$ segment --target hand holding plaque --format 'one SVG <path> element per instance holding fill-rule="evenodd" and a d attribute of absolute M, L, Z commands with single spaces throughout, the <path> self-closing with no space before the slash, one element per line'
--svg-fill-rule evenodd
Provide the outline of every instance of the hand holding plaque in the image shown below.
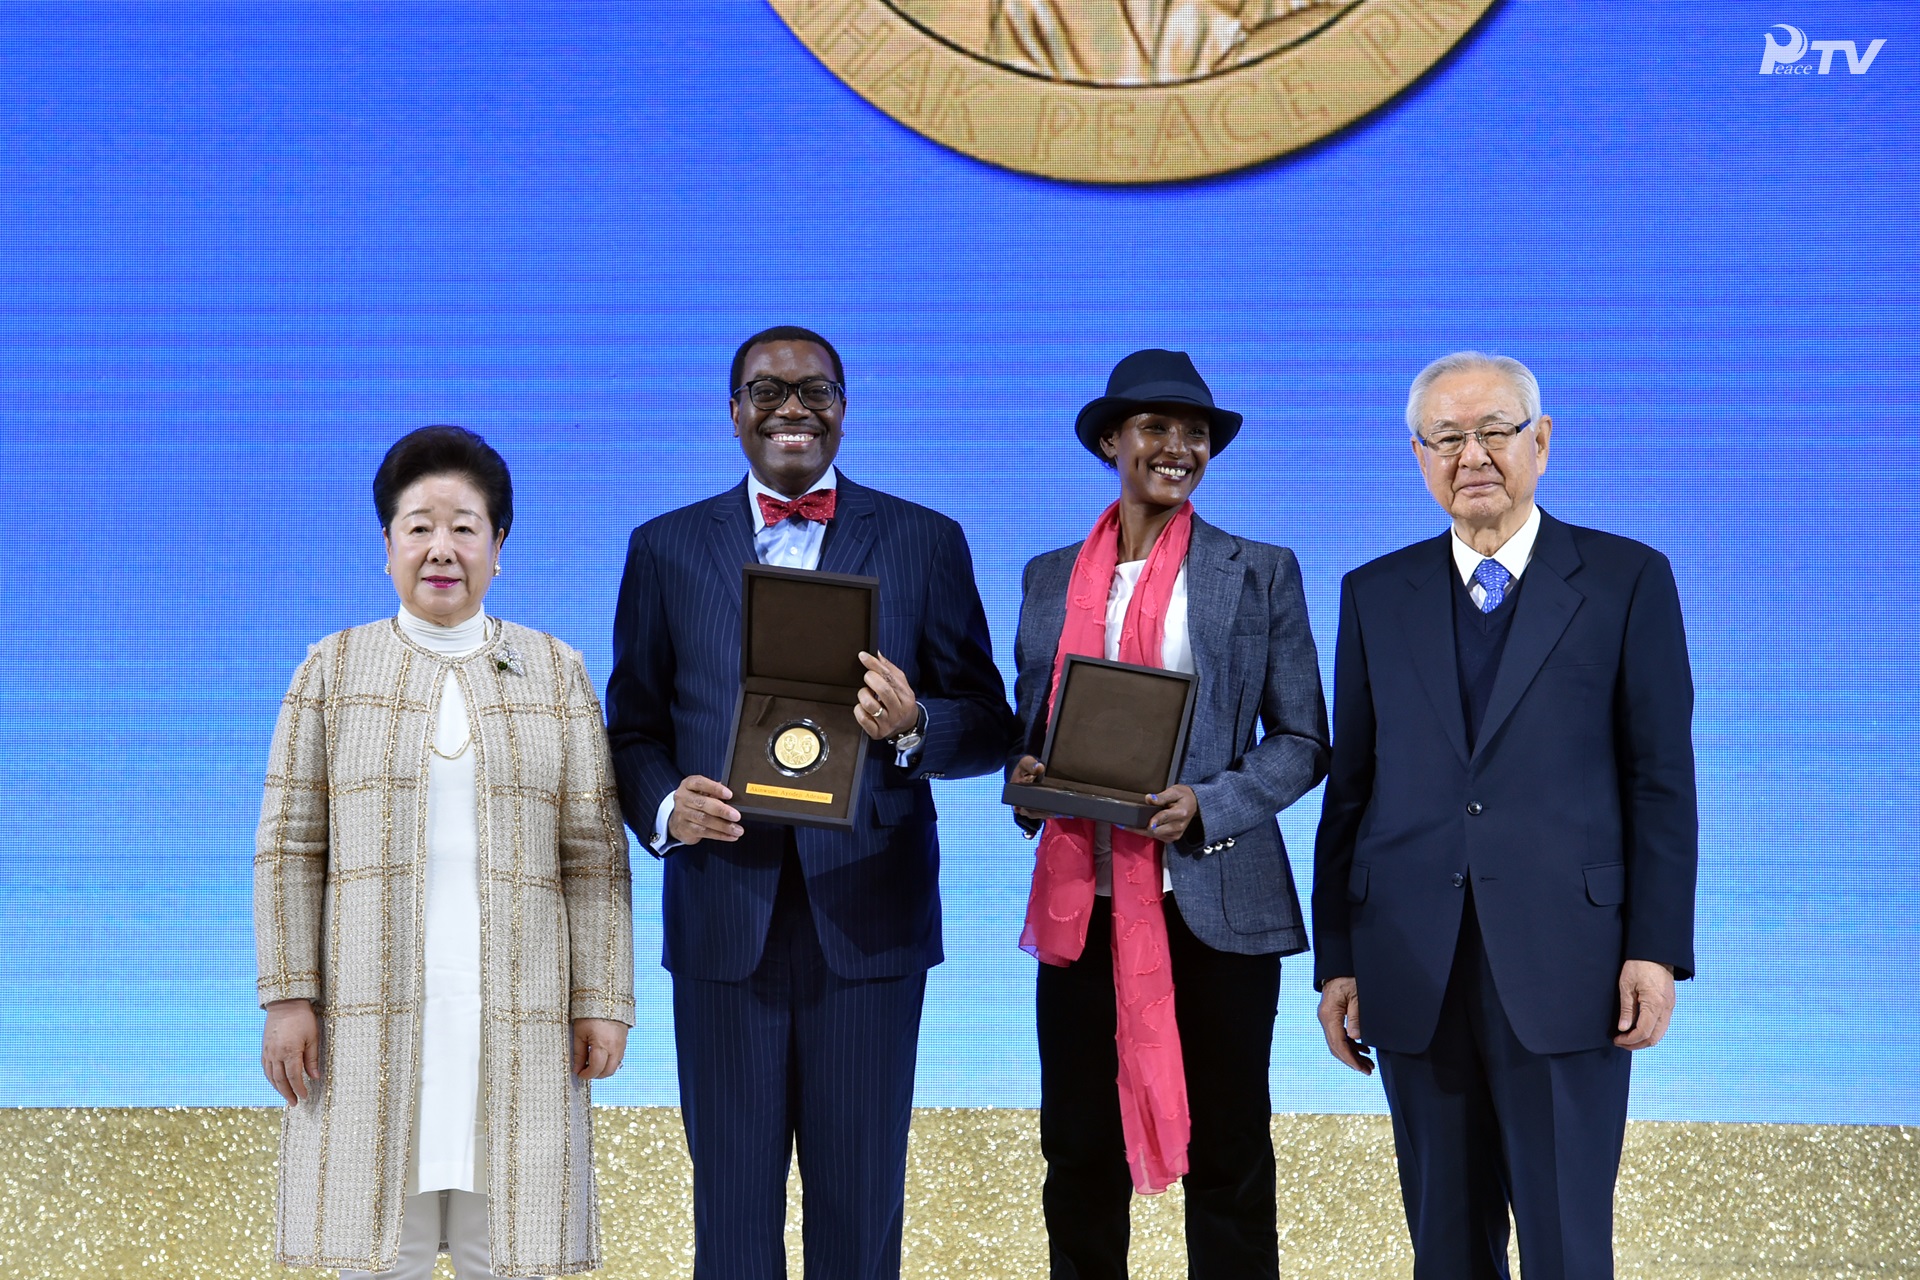
<path fill-rule="evenodd" d="M 1181 783 L 1147 797 L 1149 802 L 1162 805 L 1142 834 L 1166 843 L 1174 843 L 1180 840 L 1198 815 L 1197 797 L 1191 788 Z"/>
<path fill-rule="evenodd" d="M 1011 773 L 1001 798 L 1028 819 L 1044 816 L 1092 818 L 1170 842 L 1182 837 L 1198 813 L 1192 790 L 1177 783 L 1191 720 L 1196 680 L 1186 673 L 1069 654 L 1064 663 L 1049 718 L 1042 758 L 1024 757 Z"/>
<path fill-rule="evenodd" d="M 721 783 L 701 775 L 689 775 L 676 790 L 667 823 L 667 835 L 679 844 L 692 845 L 708 839 L 730 843 L 738 840 L 745 831 L 739 824 L 741 815 L 727 803 L 732 799 L 732 792 Z"/>
<path fill-rule="evenodd" d="M 864 731 L 874 740 L 883 740 L 904 732 L 918 722 L 918 699 L 901 669 L 881 654 L 862 652 L 857 656 L 866 670 L 864 688 L 860 690 L 857 719 Z"/>
<path fill-rule="evenodd" d="M 1023 755 L 1009 771 L 1008 780 L 1009 785 L 1019 787 L 1030 787 L 1038 785 L 1044 777 L 1045 767 L 1032 755 Z M 1017 804 L 1013 807 L 1017 815 L 1031 822 L 1042 822 L 1052 814 Z M 1029 830 L 1029 836 L 1037 833 L 1033 830 Z"/>
<path fill-rule="evenodd" d="M 1161 805 L 1145 829 L 1123 828 L 1168 843 L 1177 843 L 1199 815 L 1197 797 L 1190 786 L 1178 784 L 1145 797 L 1148 803 Z M 1045 766 L 1028 754 L 1020 758 L 1009 772 L 1008 782 L 1011 787 L 1039 787 L 1045 777 Z M 1016 814 L 1030 822 L 1041 822 L 1052 816 L 1069 816 L 1015 804 Z M 1029 831 L 1030 836 L 1038 832 Z"/>

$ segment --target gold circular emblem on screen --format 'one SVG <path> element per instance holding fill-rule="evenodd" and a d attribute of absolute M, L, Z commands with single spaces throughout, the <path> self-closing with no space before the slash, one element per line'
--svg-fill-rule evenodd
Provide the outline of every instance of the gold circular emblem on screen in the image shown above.
<path fill-rule="evenodd" d="M 990 163 L 1061 180 L 1122 184 L 1174 181 L 1230 171 L 1286 154 L 1326 136 L 1391 99 L 1439 61 L 1492 4 L 1492 0 L 769 0 L 811 52 L 868 102 L 930 139 Z"/>
<path fill-rule="evenodd" d="M 769 747 L 769 758 L 776 768 L 789 776 L 800 776 L 812 771 L 825 759 L 827 749 L 824 733 L 817 724 L 809 720 L 798 720 L 782 726 L 776 730 Z"/>

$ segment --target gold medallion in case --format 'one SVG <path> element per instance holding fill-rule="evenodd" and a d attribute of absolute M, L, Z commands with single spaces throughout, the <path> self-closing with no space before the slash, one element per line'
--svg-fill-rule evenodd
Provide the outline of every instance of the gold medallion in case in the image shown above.
<path fill-rule="evenodd" d="M 798 719 L 783 724 L 775 729 L 769 740 L 768 759 L 777 770 L 790 777 L 800 777 L 818 768 L 826 760 L 829 750 L 827 737 L 821 726 L 809 719 Z"/>

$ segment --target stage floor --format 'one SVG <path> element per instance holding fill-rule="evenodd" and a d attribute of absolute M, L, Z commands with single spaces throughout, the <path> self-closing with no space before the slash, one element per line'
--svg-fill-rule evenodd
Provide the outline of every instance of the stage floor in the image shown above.
<path fill-rule="evenodd" d="M 294 1276 L 270 1262 L 275 1113 L 269 1109 L 0 1109 L 0 1280 L 93 1280 L 98 1277 L 217 1280 Z M 1920 1128 L 1635 1123 L 1630 1126 L 1617 1205 L 1618 1274 L 1648 1280 L 1745 1280 L 1920 1276 Z M 916 1113 L 907 1192 L 905 1275 L 917 1278 L 1033 1278 L 1046 1274 L 1036 1113 L 1022 1110 L 930 1109 Z M 1279 1166 L 1282 1274 L 1289 1277 L 1402 1278 L 1411 1272 L 1386 1120 L 1377 1117 L 1282 1115 L 1272 1121 Z M 687 1276 L 692 1260 L 688 1165 L 676 1110 L 661 1108 L 599 1108 L 595 1120 L 607 1264 L 600 1276 L 630 1280 Z M 1134 1206 L 1134 1278 L 1184 1275 L 1178 1190 Z M 790 1184 L 790 1274 L 800 1276 L 798 1180 Z"/>

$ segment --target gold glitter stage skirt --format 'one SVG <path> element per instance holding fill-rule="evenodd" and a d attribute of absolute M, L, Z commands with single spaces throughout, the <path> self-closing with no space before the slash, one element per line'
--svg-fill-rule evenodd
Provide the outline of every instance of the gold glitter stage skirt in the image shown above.
<path fill-rule="evenodd" d="M 271 1260 L 276 1112 L 253 1108 L 184 1109 L 0 1109 L 0 1280 L 93 1280 L 104 1277 L 230 1280 L 330 1274 L 281 1270 Z M 1629 1128 L 1617 1200 L 1616 1238 L 1619 1276 L 1700 1280 L 1920 1276 L 1920 1128 L 1634 1123 Z M 1046 1275 L 1037 1112 L 1001 1109 L 927 1109 L 916 1112 L 908 1173 L 904 1273 L 913 1278 L 1034 1278 Z M 1411 1275 L 1411 1257 L 1395 1179 L 1390 1129 L 1382 1116 L 1275 1116 L 1282 1274 L 1288 1277 L 1402 1278 Z M 607 1278 L 645 1280 L 691 1274 L 692 1244 L 689 1167 L 677 1111 L 664 1108 L 596 1108 L 595 1121 Z M 1134 1201 L 1132 1275 L 1142 1279 L 1185 1275 L 1178 1188 L 1160 1197 Z M 789 1274 L 800 1276 L 798 1180 L 789 1186 Z"/>

